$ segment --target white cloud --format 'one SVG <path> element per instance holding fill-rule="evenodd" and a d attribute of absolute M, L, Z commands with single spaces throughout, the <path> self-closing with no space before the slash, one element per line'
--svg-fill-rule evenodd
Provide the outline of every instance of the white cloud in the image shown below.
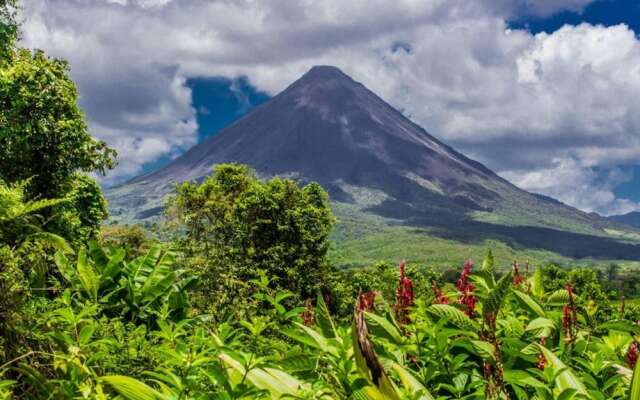
<path fill-rule="evenodd" d="M 622 214 L 639 209 L 638 204 L 628 199 L 617 198 L 612 191 L 616 186 L 631 179 L 630 174 L 618 168 L 614 168 L 600 174 L 592 169 L 581 166 L 576 160 L 568 159 L 558 159 L 553 161 L 551 166 L 533 171 L 503 172 L 503 177 L 533 192 L 546 194 L 566 203 L 571 204 L 587 212 L 597 212 L 607 214 Z"/>
<path fill-rule="evenodd" d="M 640 90 L 640 45 L 636 36 L 627 26 L 566 26 L 551 34 L 532 35 L 526 31 L 509 29 L 504 19 L 520 15 L 546 16 L 565 9 L 580 11 L 590 0 L 461 0 L 397 1 L 392 8 L 386 0 L 350 1 L 291 1 L 117 0 L 31 0 L 25 3 L 24 44 L 69 59 L 94 133 L 120 150 L 122 164 L 111 180 L 138 173 L 142 164 L 168 155 L 173 156 L 193 144 L 197 138 L 195 115 L 185 78 L 197 76 L 247 77 L 259 89 L 276 94 L 316 63 L 337 65 L 436 135 L 528 189 L 552 195 L 580 208 L 604 212 L 637 206 L 614 197 L 611 185 L 604 185 L 593 175 L 594 167 L 612 171 L 635 162 L 640 154 L 640 104 L 635 100 Z M 559 169 L 579 175 L 584 186 L 595 190 L 593 196 L 571 196 L 576 190 L 555 180 L 543 185 L 545 174 Z"/>

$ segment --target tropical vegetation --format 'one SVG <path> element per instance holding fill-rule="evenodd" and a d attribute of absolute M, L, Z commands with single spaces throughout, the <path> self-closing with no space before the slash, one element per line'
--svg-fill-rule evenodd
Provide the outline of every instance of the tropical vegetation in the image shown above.
<path fill-rule="evenodd" d="M 246 165 L 219 165 L 204 182 L 180 184 L 166 206 L 166 225 L 152 233 L 136 226 L 102 226 L 108 211 L 101 189 L 90 173 L 101 173 L 115 164 L 115 152 L 89 135 L 66 63 L 17 47 L 18 27 L 14 0 L 0 0 L 0 299 L 0 399 L 126 399 L 131 400 L 248 399 L 640 399 L 640 365 L 639 361 L 640 307 L 620 297 L 636 295 L 638 282 L 622 278 L 615 264 L 599 269 L 573 269 L 551 264 L 535 266 L 526 261 L 497 266 L 490 251 L 478 267 L 470 261 L 445 271 L 402 261 L 397 267 L 383 261 L 366 268 L 343 270 L 333 268 L 327 255 L 331 247 L 330 232 L 335 222 L 325 190 L 314 182 L 302 187 L 291 179 L 260 180 Z"/>

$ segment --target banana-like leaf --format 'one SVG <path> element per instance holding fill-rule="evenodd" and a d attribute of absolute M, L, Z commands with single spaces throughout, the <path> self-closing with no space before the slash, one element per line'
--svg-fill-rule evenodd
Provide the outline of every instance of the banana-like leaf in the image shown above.
<path fill-rule="evenodd" d="M 640 362 L 636 362 L 631 383 L 629 394 L 629 400 L 636 400 L 640 399 Z"/>
<path fill-rule="evenodd" d="M 555 380 L 560 393 L 562 393 L 568 389 L 574 389 L 576 394 L 579 394 L 584 396 L 588 396 L 586 388 L 579 378 L 574 374 L 572 370 L 568 367 L 551 351 L 542 345 L 538 345 L 545 358 L 557 373 Z"/>
<path fill-rule="evenodd" d="M 113 375 L 109 376 L 104 376 L 98 379 L 110 386 L 121 396 L 128 400 L 162 400 L 169 399 L 159 392 L 145 384 L 133 378 L 117 375 Z"/>
<path fill-rule="evenodd" d="M 513 293 L 519 301 L 521 305 L 525 306 L 529 311 L 535 314 L 539 317 L 546 317 L 546 314 L 542 307 L 532 298 L 527 294 L 518 290 L 513 289 Z"/>
<path fill-rule="evenodd" d="M 491 250 L 490 249 L 485 257 L 484 257 L 482 266 L 482 270 L 489 273 L 493 273 L 494 269 L 494 257 Z"/>
<path fill-rule="evenodd" d="M 487 298 L 483 303 L 483 315 L 487 316 L 491 313 L 498 315 L 497 314 L 503 303 L 507 295 L 510 293 L 512 285 L 512 271 L 502 277 L 491 290 L 488 294 Z"/>
<path fill-rule="evenodd" d="M 245 376 L 248 381 L 258 389 L 267 390 L 271 393 L 273 399 L 278 399 L 286 395 L 295 396 L 300 389 L 303 388 L 303 383 L 294 377 L 283 371 L 270 368 L 266 369 L 258 368 L 254 368 L 247 371 L 245 367 L 239 362 L 226 353 L 222 353 L 217 356 L 228 367 L 238 372 L 241 376 Z"/>
<path fill-rule="evenodd" d="M 363 311 L 355 309 L 354 313 L 354 317 L 352 325 L 352 338 L 355 360 L 359 370 L 373 385 L 365 388 L 369 398 L 373 400 L 380 398 L 376 392 L 379 391 L 383 399 L 399 400 L 400 398 L 393 383 L 389 378 L 378 358 L 369 337 L 369 334 Z"/>
<path fill-rule="evenodd" d="M 475 332 L 479 329 L 479 325 L 464 313 L 455 307 L 447 304 L 434 304 L 426 308 L 428 312 L 440 318 L 446 318 L 452 324 L 461 329 Z"/>
<path fill-rule="evenodd" d="M 528 280 L 530 291 L 535 297 L 539 299 L 543 299 L 545 295 L 543 282 L 543 278 L 542 269 L 538 268 L 534 272 Z"/>
<path fill-rule="evenodd" d="M 36 242 L 45 243 L 57 250 L 67 254 L 74 254 L 73 250 L 66 240 L 62 237 L 56 234 L 48 232 L 37 232 L 27 236 L 25 239 L 25 242 Z"/>
<path fill-rule="evenodd" d="M 84 289 L 91 298 L 96 302 L 98 298 L 98 289 L 100 282 L 100 278 L 87 259 L 85 249 L 81 248 L 78 253 L 78 257 L 76 269 L 77 275 Z"/>
<path fill-rule="evenodd" d="M 322 351 L 333 355 L 337 357 L 338 355 L 338 349 L 330 343 L 330 341 L 320 333 L 311 328 L 299 323 L 295 322 L 293 323 L 300 328 L 310 338 L 316 343 L 318 348 Z"/>
<path fill-rule="evenodd" d="M 61 274 L 68 282 L 73 284 L 77 279 L 76 271 L 71 265 L 68 259 L 62 252 L 59 251 L 54 254 L 54 261 L 58 269 Z"/>
<path fill-rule="evenodd" d="M 162 248 L 161 244 L 156 244 L 149 249 L 146 255 L 138 257 L 129 264 L 129 270 L 127 273 L 135 283 L 143 284 L 146 278 L 151 272 L 156 264 L 161 254 Z"/>
<path fill-rule="evenodd" d="M 400 379 L 406 391 L 409 393 L 417 395 L 417 397 L 413 397 L 414 399 L 419 400 L 435 400 L 429 391 L 415 378 L 411 372 L 407 370 L 397 363 L 393 363 L 392 367 Z"/>
<path fill-rule="evenodd" d="M 392 322 L 385 318 L 381 316 L 371 313 L 365 312 L 365 318 L 369 329 L 374 336 L 381 337 L 385 338 L 398 345 L 404 343 L 404 339 L 400 331 Z"/>
<path fill-rule="evenodd" d="M 119 248 L 110 256 L 108 261 L 101 271 L 101 275 L 107 278 L 113 279 L 118 273 L 122 267 L 122 264 L 126 255 L 125 249 Z"/>
<path fill-rule="evenodd" d="M 315 322 L 318 327 L 323 335 L 327 338 L 335 338 L 337 337 L 335 324 L 330 314 L 327 306 L 321 293 L 317 293 L 316 307 L 314 315 Z"/>
<path fill-rule="evenodd" d="M 494 272 L 494 258 L 490 249 L 487 254 L 483 259 L 482 268 L 470 277 L 476 284 L 476 286 L 484 290 L 488 291 L 495 286 L 496 282 Z M 476 278 L 480 279 L 476 282 Z"/>
<path fill-rule="evenodd" d="M 151 303 L 166 293 L 171 287 L 177 277 L 176 271 L 173 270 L 173 265 L 175 261 L 175 256 L 171 253 L 167 252 L 162 257 L 145 280 L 141 290 L 143 303 Z"/>

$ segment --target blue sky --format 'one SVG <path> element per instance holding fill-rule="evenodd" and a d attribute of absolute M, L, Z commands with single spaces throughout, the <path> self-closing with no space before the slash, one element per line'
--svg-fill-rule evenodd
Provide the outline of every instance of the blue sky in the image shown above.
<path fill-rule="evenodd" d="M 295 2 L 276 0 L 265 2 L 203 2 L 199 0 L 31 0 L 24 2 L 23 44 L 69 60 L 92 133 L 118 150 L 120 165 L 103 182 L 112 185 L 164 164 L 271 97 L 318 63 L 335 65 L 373 91 L 437 137 L 525 189 L 549 195 L 580 209 L 608 214 L 640 210 L 640 105 L 640 39 L 640 10 L 637 0 L 565 0 L 543 1 L 519 0 L 396 0 L 390 8 L 388 0 Z"/>

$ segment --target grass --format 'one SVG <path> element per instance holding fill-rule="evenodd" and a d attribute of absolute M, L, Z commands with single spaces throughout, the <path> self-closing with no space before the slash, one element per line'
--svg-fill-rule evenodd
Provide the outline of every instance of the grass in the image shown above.
<path fill-rule="evenodd" d="M 370 266 L 379 261 L 396 262 L 403 259 L 437 269 L 458 268 L 468 257 L 479 264 L 490 248 L 493 253 L 497 266 L 508 267 L 515 258 L 522 262 L 528 258 L 533 266 L 553 262 L 569 266 L 594 267 L 616 262 L 625 270 L 631 271 L 640 269 L 640 261 L 586 258 L 574 259 L 548 250 L 528 248 L 521 246 L 512 246 L 501 240 L 493 239 L 462 241 L 455 238 L 446 238 L 436 234 L 435 229 L 405 226 L 399 221 L 363 212 L 363 207 L 357 204 L 333 203 L 332 208 L 340 221 L 332 236 L 333 247 L 330 252 L 330 259 L 336 265 L 343 268 L 354 268 Z"/>

